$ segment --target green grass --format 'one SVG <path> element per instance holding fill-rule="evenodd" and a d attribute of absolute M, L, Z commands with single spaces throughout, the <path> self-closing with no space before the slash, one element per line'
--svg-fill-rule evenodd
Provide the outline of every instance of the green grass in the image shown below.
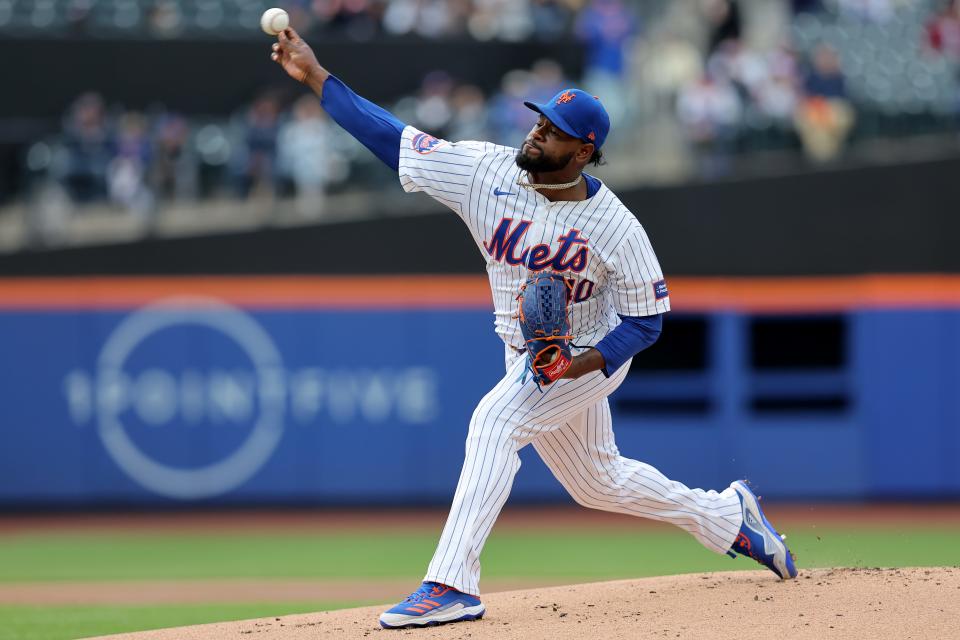
<path fill-rule="evenodd" d="M 275 534 L 226 534 L 62 533 L 12 535 L 0 537 L 0 582 L 10 584 L 47 581 L 154 580 L 248 578 L 409 578 L 413 587 L 433 553 L 437 531 L 397 533 Z M 745 559 L 732 560 L 705 550 L 690 536 L 679 531 L 630 531 L 619 529 L 565 532 L 524 530 L 494 531 L 484 552 L 484 577 L 588 581 L 705 571 L 755 569 L 755 563 Z M 83 636 L 338 608 L 362 603 L 199 604 L 190 606 L 60 606 L 52 607 L 0 606 L 0 640 L 64 640 Z M 835 566 L 911 566 L 960 565 L 960 551 L 955 532 L 940 527 L 905 531 L 877 528 L 811 528 L 790 533 L 789 541 L 803 568 Z"/>
<path fill-rule="evenodd" d="M 434 532 L 393 534 L 203 535 L 86 534 L 4 536 L 0 545 L 0 582 L 232 578 L 366 578 L 419 577 L 432 554 L 437 536 Z M 506 531 L 493 533 L 484 552 L 484 576 L 505 578 L 532 577 L 599 579 L 745 568 L 749 563 L 709 553 L 684 532 L 636 532 L 611 530 L 595 532 L 566 532 Z M 857 529 L 824 529 L 817 532 L 791 533 L 789 541 L 802 566 L 891 566 L 960 564 L 960 547 L 956 543 L 956 532 L 940 529 L 902 531 Z"/>
<path fill-rule="evenodd" d="M 619 533 L 613 535 L 569 536 L 511 539 L 491 537 L 483 558 L 486 575 L 512 576 L 519 567 L 522 575 L 599 580 L 696 572 L 752 569 L 758 567 L 754 562 L 741 558 L 736 560 L 707 551 L 689 535 L 671 532 L 642 535 Z M 905 532 L 833 529 L 820 532 L 790 534 L 788 540 L 801 568 L 840 566 L 931 566 L 960 564 L 960 548 L 957 544 L 957 533 L 942 529 Z"/>
<path fill-rule="evenodd" d="M 151 629 L 301 613 L 359 605 L 364 603 L 344 602 L 311 603 L 161 605 L 157 606 L 0 606 L 0 640 L 70 640 L 78 638 Z"/>

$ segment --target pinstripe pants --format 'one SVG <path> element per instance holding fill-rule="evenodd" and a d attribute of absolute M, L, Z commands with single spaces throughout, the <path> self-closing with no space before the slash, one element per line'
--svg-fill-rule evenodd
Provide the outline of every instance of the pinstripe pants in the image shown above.
<path fill-rule="evenodd" d="M 608 379 L 597 371 L 574 380 L 561 380 L 540 391 L 528 376 L 523 376 L 525 358 L 509 354 L 506 376 L 482 399 L 472 416 L 465 447 L 465 459 L 446 524 L 424 580 L 439 582 L 470 594 L 479 595 L 480 555 L 486 540 L 510 492 L 515 474 L 521 465 L 518 450 L 530 443 L 577 503 L 584 506 L 668 522 L 687 530 L 706 547 L 720 554 L 729 550 L 740 528 L 742 516 L 739 499 L 732 487 L 720 492 L 692 489 L 669 479 L 650 465 L 621 456 L 616 446 L 607 396 L 621 384 L 629 369 L 629 362 Z"/>

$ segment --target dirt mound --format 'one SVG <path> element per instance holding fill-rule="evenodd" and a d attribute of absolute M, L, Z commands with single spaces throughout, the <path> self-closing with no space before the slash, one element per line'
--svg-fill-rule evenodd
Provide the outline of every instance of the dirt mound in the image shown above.
<path fill-rule="evenodd" d="M 751 637 L 784 639 L 861 638 L 953 638 L 960 626 L 960 568 L 823 569 L 803 571 L 797 580 L 782 583 L 769 573 L 758 571 L 684 575 L 485 594 L 487 614 L 483 620 L 424 629 L 393 631 L 381 630 L 377 622 L 380 606 L 110 636 L 111 640 L 215 640 L 255 638 L 269 640 L 312 640 L 322 637 L 349 638 L 389 638 L 413 636 L 427 640 L 448 639 L 599 639 L 624 637 L 742 639 Z"/>

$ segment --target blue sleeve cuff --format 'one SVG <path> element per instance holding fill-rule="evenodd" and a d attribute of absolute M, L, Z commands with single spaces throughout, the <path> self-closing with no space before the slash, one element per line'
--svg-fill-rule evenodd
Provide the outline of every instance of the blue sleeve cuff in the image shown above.
<path fill-rule="evenodd" d="M 331 118 L 372 152 L 382 161 L 394 170 L 398 171 L 399 163 L 400 143 L 405 125 L 390 112 L 357 95 L 335 76 L 330 75 L 324 83 L 321 101 L 321 105 Z"/>
<path fill-rule="evenodd" d="M 601 371 L 608 378 L 633 356 L 655 343 L 662 330 L 662 313 L 651 316 L 638 317 L 628 316 L 620 316 L 622 322 L 593 347 L 598 350 L 604 358 L 605 366 Z"/>

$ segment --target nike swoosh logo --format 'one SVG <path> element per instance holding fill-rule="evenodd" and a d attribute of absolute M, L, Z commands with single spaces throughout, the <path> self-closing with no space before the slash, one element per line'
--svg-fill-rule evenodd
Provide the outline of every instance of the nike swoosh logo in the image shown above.
<path fill-rule="evenodd" d="M 504 191 L 502 191 L 498 188 L 495 187 L 493 191 L 494 195 L 497 196 L 516 195 L 512 192 Z"/>

